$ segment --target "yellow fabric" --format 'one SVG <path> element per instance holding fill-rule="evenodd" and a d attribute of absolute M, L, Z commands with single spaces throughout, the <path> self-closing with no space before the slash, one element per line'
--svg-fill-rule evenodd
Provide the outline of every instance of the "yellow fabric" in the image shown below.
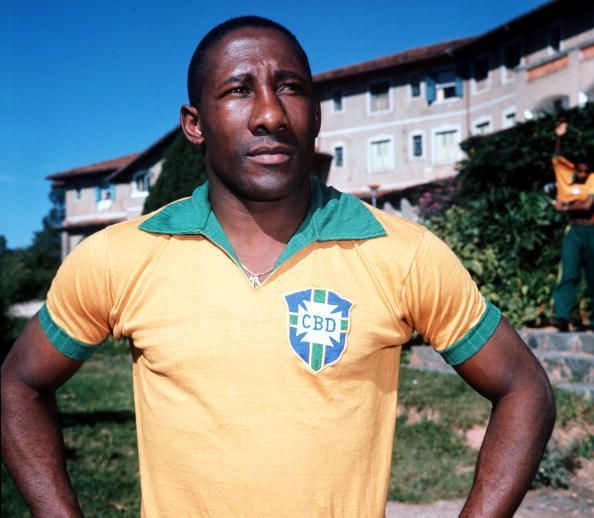
<path fill-rule="evenodd" d="M 85 343 L 99 343 L 109 333 L 129 337 L 133 344 L 133 372 L 142 496 L 143 517 L 218 516 L 265 517 L 383 517 L 388 487 L 396 412 L 400 348 L 417 328 L 438 349 L 444 349 L 464 336 L 485 311 L 485 303 L 465 269 L 445 245 L 420 225 L 371 209 L 389 235 L 373 239 L 311 243 L 282 265 L 256 290 L 229 255 L 202 236 L 174 236 L 144 232 L 136 227 L 146 217 L 112 226 L 86 239 L 72 252 L 59 271 L 48 295 L 47 307 L 53 321 L 75 339 Z M 331 290 L 352 302 L 346 349 L 337 362 L 314 374 L 291 348 L 288 336 L 289 322 L 285 295 L 308 288 Z"/>
<path fill-rule="evenodd" d="M 584 200 L 589 196 L 594 196 L 594 174 L 589 175 L 585 183 L 581 184 L 574 183 L 575 165 L 564 157 L 560 156 L 555 156 L 552 160 L 556 178 L 557 190 L 557 199 L 564 203 L 570 203 L 576 201 Z"/>

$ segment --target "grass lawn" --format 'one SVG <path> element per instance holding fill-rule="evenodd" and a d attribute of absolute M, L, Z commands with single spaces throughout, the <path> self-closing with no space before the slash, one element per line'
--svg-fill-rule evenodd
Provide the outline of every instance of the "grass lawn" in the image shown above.
<path fill-rule="evenodd" d="M 131 377 L 131 365 L 126 345 L 112 345 L 106 347 L 85 364 L 79 373 L 58 391 L 58 401 L 61 412 L 68 458 L 68 467 L 75 489 L 87 516 L 139 516 L 139 487 Z M 390 499 L 412 502 L 422 502 L 463 496 L 470 488 L 477 452 L 466 445 L 462 433 L 477 424 L 486 423 L 490 410 L 490 404 L 471 390 L 458 377 L 420 371 L 402 367 L 399 392 L 399 414 L 389 495 Z M 581 426 L 592 422 L 593 404 L 566 392 L 558 392 L 558 425 Z M 5 470 L 2 465 L 2 517 L 29 516 L 24 505 Z"/>

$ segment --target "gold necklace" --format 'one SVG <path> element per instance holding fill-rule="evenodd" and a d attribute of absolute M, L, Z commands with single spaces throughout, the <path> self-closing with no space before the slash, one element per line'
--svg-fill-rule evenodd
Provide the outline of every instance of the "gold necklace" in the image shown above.
<path fill-rule="evenodd" d="M 241 267 L 247 275 L 250 282 L 255 289 L 261 286 L 260 277 L 269 273 L 274 269 L 274 266 L 265 271 L 259 273 L 255 273 L 246 267 L 243 263 L 239 262 Z"/>

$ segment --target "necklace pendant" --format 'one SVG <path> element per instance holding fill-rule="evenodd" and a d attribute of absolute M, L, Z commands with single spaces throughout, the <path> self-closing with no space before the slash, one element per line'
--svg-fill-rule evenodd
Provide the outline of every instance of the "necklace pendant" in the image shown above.
<path fill-rule="evenodd" d="M 261 283 L 258 275 L 249 275 L 248 279 L 251 283 L 254 288 L 256 288 L 260 287 Z"/>

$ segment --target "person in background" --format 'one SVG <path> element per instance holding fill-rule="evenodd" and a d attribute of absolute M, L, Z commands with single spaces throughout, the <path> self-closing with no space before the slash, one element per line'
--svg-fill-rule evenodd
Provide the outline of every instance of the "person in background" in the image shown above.
<path fill-rule="evenodd" d="M 574 164 L 562 155 L 562 140 L 567 131 L 568 123 L 562 119 L 555 128 L 556 142 L 552 160 L 557 184 L 557 195 L 554 206 L 557 211 L 567 213 L 569 217 L 569 224 L 563 238 L 559 279 L 553 293 L 553 325 L 563 332 L 569 331 L 569 325 L 574 311 L 577 305 L 577 295 L 583 269 L 586 278 L 587 288 L 587 295 L 589 299 L 589 322 L 583 325 L 581 319 L 576 328 L 577 330 L 594 329 L 594 177 L 588 160 L 584 157 L 579 157 Z"/>

